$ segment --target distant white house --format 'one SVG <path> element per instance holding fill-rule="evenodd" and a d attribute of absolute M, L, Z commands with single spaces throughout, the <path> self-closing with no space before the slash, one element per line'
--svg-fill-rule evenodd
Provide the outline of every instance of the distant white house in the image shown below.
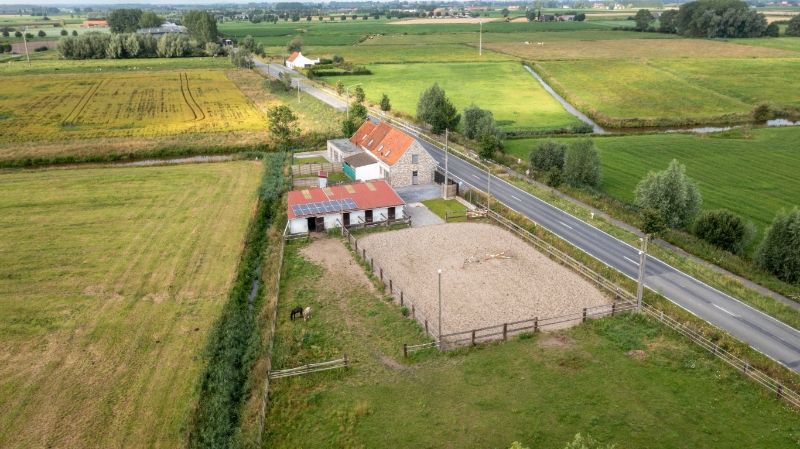
<path fill-rule="evenodd" d="M 177 34 L 186 33 L 187 30 L 185 26 L 178 25 L 174 23 L 170 22 L 166 22 L 159 27 L 147 28 L 142 28 L 137 30 L 137 33 L 144 34 L 149 34 L 155 37 L 159 37 L 166 34 L 170 34 L 175 33 Z"/>
<path fill-rule="evenodd" d="M 319 59 L 313 60 L 303 56 L 301 52 L 293 52 L 286 60 L 285 66 L 291 69 L 300 68 L 304 68 L 308 66 L 315 65 L 321 61 Z"/>

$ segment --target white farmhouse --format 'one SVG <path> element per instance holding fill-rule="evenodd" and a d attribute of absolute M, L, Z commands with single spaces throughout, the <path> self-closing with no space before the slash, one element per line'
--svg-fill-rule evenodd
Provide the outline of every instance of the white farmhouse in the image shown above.
<path fill-rule="evenodd" d="M 405 219 L 404 210 L 405 203 L 388 183 L 382 180 L 346 184 L 320 188 L 312 188 L 292 191 L 288 193 L 287 210 L 290 234 L 305 234 L 311 232 L 319 232 L 343 226 L 347 227 L 373 223 Z"/>
<path fill-rule="evenodd" d="M 285 66 L 291 69 L 299 68 L 303 68 L 314 65 L 320 62 L 320 59 L 313 60 L 303 56 L 301 52 L 293 52 L 286 60 Z"/>

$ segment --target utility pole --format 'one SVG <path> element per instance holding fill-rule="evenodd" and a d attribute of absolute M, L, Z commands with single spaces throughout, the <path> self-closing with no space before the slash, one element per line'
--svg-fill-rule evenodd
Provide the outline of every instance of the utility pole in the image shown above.
<path fill-rule="evenodd" d="M 647 253 L 647 248 L 649 239 L 649 235 L 646 234 L 645 237 L 640 239 L 641 243 L 641 248 L 639 252 L 639 269 L 637 286 L 636 301 L 637 312 L 641 312 L 643 289 L 644 288 L 643 284 L 645 272 L 645 268 Z"/>
<path fill-rule="evenodd" d="M 27 39 L 26 35 L 27 35 L 28 28 L 26 25 L 23 35 L 24 45 L 26 54 L 27 62 L 30 68 L 31 64 L 27 43 Z"/>
<path fill-rule="evenodd" d="M 442 333 L 442 299 L 441 280 L 442 270 L 438 268 L 438 332 L 437 337 L 439 350 L 442 350 L 442 341 L 441 337 Z"/>
<path fill-rule="evenodd" d="M 297 83 L 297 100 L 299 104 L 300 102 L 300 90 L 301 79 L 299 78 L 296 79 Z"/>
<path fill-rule="evenodd" d="M 480 20 L 479 23 L 480 28 L 479 33 L 479 56 L 482 56 L 482 20 Z"/>
<path fill-rule="evenodd" d="M 449 153 L 448 148 L 448 137 L 449 131 L 446 127 L 445 134 L 445 162 L 444 185 L 444 199 L 448 199 L 448 173 L 449 175 L 448 166 L 448 157 Z"/>

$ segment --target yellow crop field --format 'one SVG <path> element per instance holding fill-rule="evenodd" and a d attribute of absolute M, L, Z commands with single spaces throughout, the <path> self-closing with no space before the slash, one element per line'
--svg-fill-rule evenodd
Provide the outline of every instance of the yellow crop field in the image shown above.
<path fill-rule="evenodd" d="M 38 140 L 55 140 L 134 136 L 141 137 L 197 133 L 261 130 L 266 127 L 266 119 L 227 77 L 224 71 L 208 70 L 169 70 L 147 73 L 105 73 L 22 76 L 6 76 L 0 84 L 0 142 L 12 142 Z"/>
<path fill-rule="evenodd" d="M 0 174 L 0 320 L 0 447 L 7 449 L 38 448 L 184 448 L 205 361 L 203 354 L 207 338 L 228 297 L 244 243 L 246 229 L 255 209 L 262 164 L 249 161 L 174 166 L 40 170 Z"/>

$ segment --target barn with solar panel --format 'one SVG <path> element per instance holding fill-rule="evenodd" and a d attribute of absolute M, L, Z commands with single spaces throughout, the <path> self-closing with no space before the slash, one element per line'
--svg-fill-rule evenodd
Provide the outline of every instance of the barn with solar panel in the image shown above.
<path fill-rule="evenodd" d="M 321 188 L 311 188 L 289 192 L 287 207 L 289 234 L 306 234 L 310 232 L 321 232 L 343 226 L 348 227 L 400 220 L 405 218 L 404 209 L 405 203 L 388 183 L 382 179 L 375 181 L 347 184 Z"/>

